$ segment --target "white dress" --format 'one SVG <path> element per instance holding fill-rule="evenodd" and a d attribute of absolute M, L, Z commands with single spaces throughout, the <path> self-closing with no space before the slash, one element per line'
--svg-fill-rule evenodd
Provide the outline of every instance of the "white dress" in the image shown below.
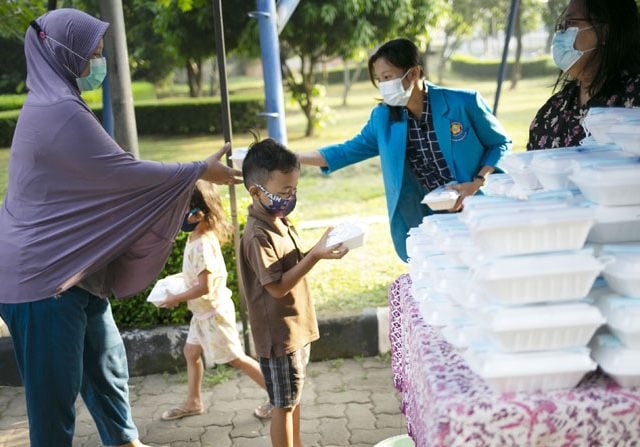
<path fill-rule="evenodd" d="M 202 348 L 206 366 L 211 367 L 217 364 L 224 364 L 244 355 L 236 324 L 234 303 L 231 298 L 231 290 L 226 287 L 227 272 L 218 239 L 210 232 L 194 237 L 190 236 L 185 247 L 182 270 L 187 289 L 198 285 L 198 275 L 206 269 L 213 277 L 213 286 L 209 294 L 188 301 L 188 308 L 193 314 L 186 343 L 200 345 Z"/>

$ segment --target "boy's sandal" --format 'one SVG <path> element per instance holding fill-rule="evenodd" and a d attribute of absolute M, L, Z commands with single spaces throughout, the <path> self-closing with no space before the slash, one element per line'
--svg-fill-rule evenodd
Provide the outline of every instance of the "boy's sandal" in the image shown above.
<path fill-rule="evenodd" d="M 185 417 L 203 414 L 205 409 L 200 408 L 189 410 L 180 407 L 176 407 L 171 409 L 164 412 L 161 417 L 162 420 L 167 421 L 179 419 Z"/>
<path fill-rule="evenodd" d="M 272 417 L 272 411 L 273 407 L 269 401 L 268 401 L 258 406 L 254 411 L 254 415 L 259 418 L 262 419 L 267 419 Z"/>

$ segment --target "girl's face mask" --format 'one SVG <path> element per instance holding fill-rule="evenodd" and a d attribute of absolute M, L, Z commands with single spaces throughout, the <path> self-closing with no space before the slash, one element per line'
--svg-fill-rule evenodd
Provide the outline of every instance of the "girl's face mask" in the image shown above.
<path fill-rule="evenodd" d="M 408 89 L 404 89 L 402 82 L 411 70 L 408 70 L 402 77 L 386 81 L 379 82 L 379 89 L 383 99 L 384 103 L 390 106 L 406 106 L 411 95 L 414 86 L 413 82 Z"/>
<path fill-rule="evenodd" d="M 570 27 L 565 30 L 555 32 L 552 43 L 552 55 L 555 63 L 563 72 L 567 72 L 585 53 L 595 50 L 595 47 L 584 51 L 578 50 L 574 47 L 578 32 L 589 29 L 594 27 L 589 27 L 580 29 L 576 27 Z"/>
<path fill-rule="evenodd" d="M 286 199 L 269 192 L 266 188 L 259 184 L 255 185 L 269 198 L 271 202 L 269 205 L 265 205 L 261 200 L 259 200 L 264 209 L 270 214 L 280 217 L 284 217 L 292 212 L 296 205 L 297 198 L 295 192 L 290 198 Z"/>
<path fill-rule="evenodd" d="M 191 232 L 196 228 L 200 221 L 198 220 L 194 222 L 189 222 L 189 218 L 195 215 L 201 209 L 197 208 L 193 208 L 192 210 L 186 213 L 181 227 L 181 231 L 187 232 Z"/>

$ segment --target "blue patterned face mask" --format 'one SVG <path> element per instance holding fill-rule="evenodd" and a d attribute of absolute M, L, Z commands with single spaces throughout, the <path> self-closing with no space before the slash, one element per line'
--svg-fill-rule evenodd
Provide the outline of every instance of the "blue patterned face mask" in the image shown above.
<path fill-rule="evenodd" d="M 582 56 L 582 55 L 595 49 L 595 47 L 591 49 L 583 51 L 575 49 L 574 47 L 578 32 L 589 29 L 594 27 L 584 28 L 580 29 L 576 27 L 570 27 L 565 30 L 555 32 L 552 43 L 552 55 L 555 63 L 563 72 L 567 72 Z"/>
<path fill-rule="evenodd" d="M 260 201 L 261 204 L 266 211 L 270 214 L 274 215 L 278 217 L 284 217 L 292 212 L 296 205 L 297 198 L 295 193 L 288 199 L 283 198 L 275 194 L 271 193 L 265 188 L 259 184 L 255 185 L 271 200 L 271 204 L 266 205 Z"/>

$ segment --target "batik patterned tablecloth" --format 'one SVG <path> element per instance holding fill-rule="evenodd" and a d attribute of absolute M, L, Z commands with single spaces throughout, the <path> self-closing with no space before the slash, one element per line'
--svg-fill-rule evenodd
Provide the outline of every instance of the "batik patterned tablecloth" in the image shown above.
<path fill-rule="evenodd" d="M 418 447 L 491 446 L 518 446 L 571 447 L 598 446 L 607 447 L 640 446 L 640 389 L 624 389 L 599 372 L 588 374 L 575 389 L 533 393 L 497 393 L 492 391 L 484 381 L 470 370 L 455 348 L 442 337 L 437 329 L 424 323 L 417 303 L 411 295 L 411 278 L 403 274 L 389 288 L 391 353 L 395 386 L 401 393 L 409 433 Z"/>

